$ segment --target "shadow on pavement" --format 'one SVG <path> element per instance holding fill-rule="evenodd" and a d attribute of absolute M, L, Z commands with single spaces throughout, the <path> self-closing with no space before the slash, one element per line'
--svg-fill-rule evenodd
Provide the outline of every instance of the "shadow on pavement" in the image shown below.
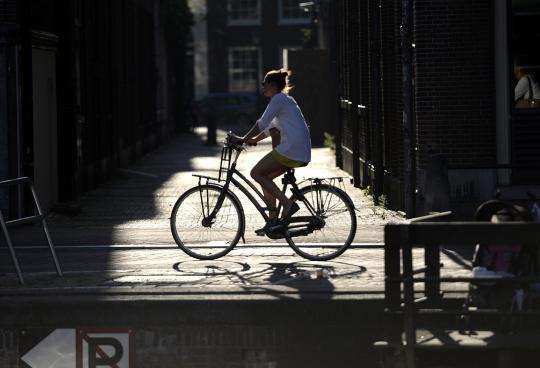
<path fill-rule="evenodd" d="M 205 276 L 202 281 L 197 282 L 198 286 L 222 283 L 224 278 L 229 280 L 232 285 L 242 288 L 245 292 L 262 293 L 281 299 L 307 299 L 316 295 L 317 299 L 331 299 L 335 290 L 332 280 L 336 278 L 355 277 L 367 271 L 366 267 L 342 262 L 326 262 L 316 263 L 307 261 L 291 262 L 260 262 L 251 265 L 246 262 L 215 260 L 217 261 L 192 261 L 178 262 L 173 265 L 173 269 L 185 276 Z"/>
<path fill-rule="evenodd" d="M 80 214 L 73 216 L 51 212 L 47 219 L 54 245 L 98 245 L 121 244 L 174 244 L 168 228 L 168 219 L 172 206 L 180 194 L 187 188 L 196 184 L 191 178 L 191 174 L 195 171 L 212 175 L 217 171 L 219 163 L 220 146 L 207 146 L 203 128 L 199 128 L 197 133 L 182 133 L 172 138 L 154 151 L 130 165 L 116 169 L 112 178 L 97 188 L 85 193 L 72 204 L 81 207 Z M 46 244 L 40 224 L 10 229 L 14 243 L 18 246 Z"/>

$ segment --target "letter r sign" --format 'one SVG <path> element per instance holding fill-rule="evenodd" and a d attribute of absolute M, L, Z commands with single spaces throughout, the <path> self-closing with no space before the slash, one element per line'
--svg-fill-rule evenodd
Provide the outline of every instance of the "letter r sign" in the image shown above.
<path fill-rule="evenodd" d="M 76 368 L 101 368 L 105 367 L 116 368 L 134 368 L 132 331 L 129 329 L 117 329 L 119 328 L 109 329 L 81 328 L 77 329 L 76 340 Z"/>

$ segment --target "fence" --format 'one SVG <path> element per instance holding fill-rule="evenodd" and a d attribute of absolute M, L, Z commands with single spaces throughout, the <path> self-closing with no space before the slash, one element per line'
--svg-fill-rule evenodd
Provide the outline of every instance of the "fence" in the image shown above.
<path fill-rule="evenodd" d="M 405 367 L 410 368 L 417 367 L 418 349 L 491 349 L 497 350 L 497 366 L 501 368 L 514 367 L 515 359 L 514 350 L 534 350 L 540 348 L 540 342 L 535 331 L 513 331 L 511 335 L 491 324 L 489 329 L 480 331 L 463 331 L 463 326 L 456 322 L 448 322 L 448 316 L 479 316 L 528 318 L 540 316 L 538 311 L 511 311 L 500 309 L 470 309 L 455 307 L 456 303 L 451 303 L 440 291 L 440 283 L 468 283 L 473 282 L 528 283 L 540 281 L 539 277 L 496 278 L 452 277 L 440 277 L 440 246 L 446 244 L 472 245 L 477 243 L 490 244 L 529 244 L 537 246 L 534 242 L 540 238 L 540 224 L 528 223 L 437 222 L 432 221 L 446 218 L 448 214 L 439 216 L 429 217 L 404 224 L 390 224 L 385 227 L 385 275 L 386 279 L 385 292 L 386 309 L 392 321 L 403 325 L 389 329 L 387 341 L 375 344 L 380 348 L 404 351 L 405 355 Z M 425 247 L 425 268 L 413 270 L 413 247 Z M 418 323 L 419 318 L 428 319 L 436 326 L 442 323 L 443 327 L 429 330 L 419 330 Z M 417 283 L 425 283 L 423 295 L 414 288 Z M 424 273 L 424 277 L 416 277 L 420 273 Z"/>
<path fill-rule="evenodd" d="M 337 135 L 338 165 L 353 176 L 355 187 L 370 187 L 376 199 L 385 192 L 390 207 L 397 208 L 401 206 L 400 184 L 402 180 L 403 162 L 401 155 L 403 148 L 400 43 L 399 31 L 401 1 L 392 1 L 371 0 L 367 1 L 339 0 L 334 3 L 337 29 L 337 36 L 340 106 L 340 127 Z"/>

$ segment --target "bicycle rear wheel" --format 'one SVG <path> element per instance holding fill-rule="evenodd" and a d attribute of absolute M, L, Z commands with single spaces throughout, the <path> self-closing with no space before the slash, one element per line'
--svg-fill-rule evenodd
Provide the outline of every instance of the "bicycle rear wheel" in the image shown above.
<path fill-rule="evenodd" d="M 322 184 L 304 187 L 300 189 L 307 202 L 312 206 L 318 216 L 319 216 L 325 221 L 325 225 L 320 230 L 316 230 L 306 236 L 286 237 L 287 242 L 295 252 L 301 256 L 310 260 L 328 260 L 336 257 L 340 255 L 349 247 L 353 240 L 356 233 L 356 217 L 353 203 L 350 198 L 345 192 L 338 188 L 333 186 Z M 310 217 L 311 213 L 303 202 L 296 200 L 301 209 L 296 213 L 292 219 L 296 217 Z"/>
<path fill-rule="evenodd" d="M 213 212 L 223 188 L 216 185 L 207 184 L 192 188 L 185 192 L 177 201 L 173 208 L 170 220 L 172 234 L 178 246 L 190 256 L 204 260 L 216 259 L 225 255 L 232 250 L 239 240 L 243 232 L 245 222 L 241 205 L 235 197 L 230 192 L 225 193 L 224 199 L 214 219 L 209 219 L 209 215 Z"/>

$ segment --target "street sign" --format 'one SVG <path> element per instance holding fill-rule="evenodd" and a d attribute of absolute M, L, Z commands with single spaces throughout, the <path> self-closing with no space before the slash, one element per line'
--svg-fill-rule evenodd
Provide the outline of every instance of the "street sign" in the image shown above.
<path fill-rule="evenodd" d="M 68 328 L 68 329 L 42 330 L 22 330 L 20 334 L 19 347 L 21 354 L 21 367 L 28 368 L 101 368 L 134 368 L 134 352 L 132 332 L 129 328 Z"/>

